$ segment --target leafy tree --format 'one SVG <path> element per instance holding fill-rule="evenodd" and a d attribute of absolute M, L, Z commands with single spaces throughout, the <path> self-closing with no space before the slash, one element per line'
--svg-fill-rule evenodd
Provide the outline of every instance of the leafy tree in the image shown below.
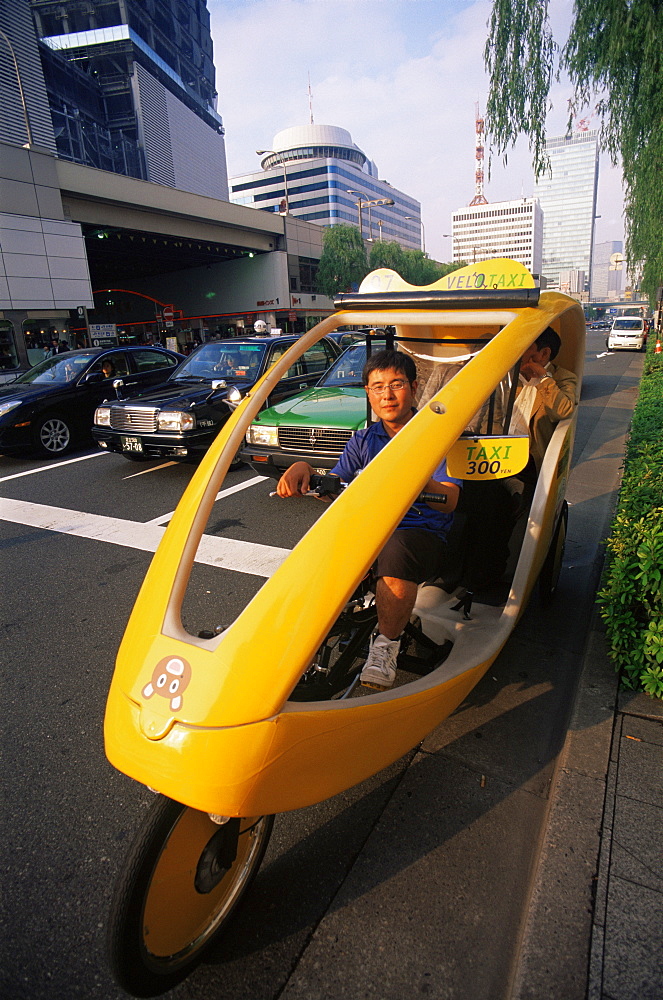
<path fill-rule="evenodd" d="M 404 249 L 405 265 L 405 271 L 409 283 L 419 286 L 427 285 L 432 283 L 442 276 L 441 266 L 436 262 L 431 260 L 422 250 Z"/>
<path fill-rule="evenodd" d="M 626 254 L 633 270 L 643 267 L 643 287 L 652 299 L 663 278 L 663 66 L 661 43 L 663 36 L 663 4 L 658 0 L 575 0 L 574 17 L 569 37 L 561 49 L 553 39 L 548 20 L 548 0 L 494 0 L 484 55 L 491 80 L 486 114 L 491 141 L 503 155 L 522 133 L 529 135 L 537 177 L 546 170 L 545 121 L 557 54 L 560 68 L 567 71 L 576 92 L 570 114 L 587 105 L 594 94 L 598 97 L 596 108 L 601 120 L 601 141 L 615 164 L 621 159 L 625 190 Z"/>
<path fill-rule="evenodd" d="M 339 225 L 326 228 L 323 235 L 323 250 L 317 272 L 316 284 L 319 292 L 332 298 L 339 292 L 353 291 L 353 285 L 358 285 L 369 270 L 363 241 L 356 227 L 348 225 Z"/>
<path fill-rule="evenodd" d="M 441 264 L 433 260 L 420 250 L 407 249 L 395 242 L 379 242 L 372 245 L 369 262 L 371 270 L 384 267 L 393 269 L 409 283 L 416 286 L 429 285 L 450 271 L 457 269 L 461 265 L 455 264 Z"/>

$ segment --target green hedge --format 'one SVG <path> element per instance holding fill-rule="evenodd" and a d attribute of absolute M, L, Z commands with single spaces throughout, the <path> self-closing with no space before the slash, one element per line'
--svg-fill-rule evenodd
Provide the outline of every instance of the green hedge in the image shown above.
<path fill-rule="evenodd" d="M 597 596 L 601 615 L 606 624 L 609 652 L 626 688 L 642 688 L 650 695 L 663 699 L 663 354 L 655 354 L 655 337 L 650 335 L 646 360 L 626 451 L 623 479 L 616 513 L 607 545 L 607 555 L 602 588 Z"/>

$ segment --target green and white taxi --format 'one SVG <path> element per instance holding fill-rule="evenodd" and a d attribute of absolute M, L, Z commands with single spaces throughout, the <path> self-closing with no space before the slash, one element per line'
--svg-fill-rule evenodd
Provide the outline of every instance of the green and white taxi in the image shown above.
<path fill-rule="evenodd" d="M 346 443 L 355 430 L 365 427 L 370 414 L 362 378 L 362 371 L 368 351 L 364 344 L 357 344 L 346 349 L 316 386 L 262 411 L 247 431 L 246 443 L 240 454 L 241 459 L 258 472 L 277 479 L 295 461 L 304 460 L 323 473 L 335 465 Z M 372 351 L 383 349 L 385 342 L 377 342 L 372 345 Z"/>

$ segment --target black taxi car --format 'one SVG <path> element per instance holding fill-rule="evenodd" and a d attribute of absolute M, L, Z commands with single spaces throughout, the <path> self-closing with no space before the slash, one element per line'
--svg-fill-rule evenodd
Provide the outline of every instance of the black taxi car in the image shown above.
<path fill-rule="evenodd" d="M 298 338 L 294 336 L 256 336 L 208 342 L 198 347 L 167 381 L 147 392 L 126 400 L 113 400 L 100 405 L 95 412 L 92 434 L 99 446 L 122 454 L 129 459 L 165 457 L 177 459 L 197 458 L 202 456 L 235 406 L 273 363 L 279 359 Z M 323 339 L 311 347 L 287 372 L 277 385 L 269 400 L 270 405 L 314 385 L 339 354 L 339 349 L 332 340 Z"/>
<path fill-rule="evenodd" d="M 183 355 L 158 347 L 127 346 L 115 348 L 88 348 L 69 351 L 44 360 L 11 382 L 0 386 L 0 454 L 12 455 L 28 450 L 35 450 L 47 457 L 58 457 L 66 453 L 74 443 L 88 441 L 94 412 L 100 401 L 116 394 L 115 383 L 121 382 L 123 395 L 130 395 L 167 378 L 184 359 Z"/>

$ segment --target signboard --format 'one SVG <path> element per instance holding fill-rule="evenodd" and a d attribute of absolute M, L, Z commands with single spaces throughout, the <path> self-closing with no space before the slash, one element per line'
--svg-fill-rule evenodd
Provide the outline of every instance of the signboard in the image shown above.
<path fill-rule="evenodd" d="M 492 436 L 464 437 L 457 440 L 448 453 L 447 458 L 447 470 L 453 478 L 476 481 L 505 478 L 515 475 L 523 469 L 527 463 L 529 455 L 529 435 Z"/>
<path fill-rule="evenodd" d="M 177 337 L 171 336 L 166 337 L 166 348 L 175 352 L 179 352 Z"/>
<path fill-rule="evenodd" d="M 118 346 L 117 324 L 110 323 L 108 324 L 89 324 L 89 331 L 90 339 L 93 347 L 107 347 Z"/>
<path fill-rule="evenodd" d="M 174 316 L 174 307 L 171 305 L 166 305 L 163 309 L 163 318 L 166 328 L 172 328 L 173 324 Z"/>
<path fill-rule="evenodd" d="M 528 270 L 519 262 L 506 258 L 494 258 L 469 265 L 452 272 L 433 283 L 423 287 L 427 290 L 479 290 L 530 288 L 537 287 L 534 279 Z M 361 283 L 361 292 L 369 292 L 419 290 L 408 283 L 393 270 L 386 268 L 382 268 L 370 273 Z"/>

